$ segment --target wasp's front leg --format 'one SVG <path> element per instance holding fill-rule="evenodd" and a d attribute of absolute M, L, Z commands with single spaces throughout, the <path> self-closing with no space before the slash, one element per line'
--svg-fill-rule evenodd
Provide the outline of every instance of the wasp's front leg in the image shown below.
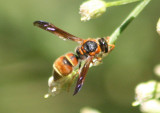
<path fill-rule="evenodd" d="M 108 53 L 112 51 L 115 47 L 115 45 L 113 44 L 109 44 L 110 37 L 108 35 L 107 39 L 107 43 L 109 47 L 109 49 Z"/>

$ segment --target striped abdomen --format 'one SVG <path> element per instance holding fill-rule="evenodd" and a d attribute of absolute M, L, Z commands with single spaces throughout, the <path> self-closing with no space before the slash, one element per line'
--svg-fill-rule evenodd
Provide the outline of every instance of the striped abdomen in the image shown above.
<path fill-rule="evenodd" d="M 60 57 L 57 59 L 56 60 L 53 65 L 53 67 L 54 73 L 53 71 L 54 80 L 57 80 L 63 77 L 68 75 L 72 72 L 74 67 L 77 66 L 78 62 L 78 60 L 77 56 L 72 53 L 69 53 L 65 54 L 66 55 Z"/>

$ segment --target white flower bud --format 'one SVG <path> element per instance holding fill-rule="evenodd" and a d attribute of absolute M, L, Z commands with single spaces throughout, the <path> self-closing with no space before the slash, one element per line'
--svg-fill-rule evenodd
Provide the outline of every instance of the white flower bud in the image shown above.
<path fill-rule="evenodd" d="M 157 31 L 160 36 L 160 20 L 159 18 L 157 25 Z"/>
<path fill-rule="evenodd" d="M 54 82 L 54 77 L 52 76 L 50 77 L 49 77 L 48 81 L 48 85 L 49 87 L 53 86 Z"/>
<path fill-rule="evenodd" d="M 147 113 L 160 113 L 160 101 L 159 101 L 155 99 L 151 100 L 148 100 L 150 101 L 144 102 L 145 103 L 141 104 L 140 109 L 142 112 Z"/>
<path fill-rule="evenodd" d="M 103 14 L 106 10 L 106 3 L 104 1 L 100 0 L 91 0 L 84 2 L 80 7 L 81 21 L 86 21 L 92 19 L 90 18 L 95 18 Z"/>
<path fill-rule="evenodd" d="M 155 66 L 154 71 L 155 74 L 160 77 L 160 64 L 159 64 Z"/>
<path fill-rule="evenodd" d="M 97 110 L 92 108 L 86 107 L 85 107 L 81 109 L 80 112 L 81 113 L 101 113 Z"/>
<path fill-rule="evenodd" d="M 134 106 L 136 106 L 140 104 L 144 104 L 143 103 L 148 101 L 154 97 L 156 99 L 160 97 L 160 94 L 158 93 L 160 90 L 160 83 L 155 82 L 157 81 L 151 80 L 153 81 L 147 81 L 149 82 L 139 84 L 136 88 L 135 90 L 136 96 L 136 101 L 131 104 Z"/>

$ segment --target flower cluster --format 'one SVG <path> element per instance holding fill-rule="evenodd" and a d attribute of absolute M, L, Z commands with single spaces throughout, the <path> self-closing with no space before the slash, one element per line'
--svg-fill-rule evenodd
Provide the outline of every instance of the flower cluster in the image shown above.
<path fill-rule="evenodd" d="M 80 7 L 81 21 L 87 21 L 91 19 L 91 18 L 95 18 L 103 14 L 106 10 L 106 3 L 104 1 L 100 0 L 91 0 L 84 2 Z"/>
<path fill-rule="evenodd" d="M 152 81 L 145 82 L 138 85 L 137 86 L 135 90 L 136 95 L 135 99 L 137 100 L 131 104 L 133 105 L 131 106 L 135 106 L 140 105 L 140 110 L 143 112 L 147 112 L 147 113 L 151 111 L 155 113 L 157 113 L 157 111 L 160 112 L 160 100 L 159 102 L 160 96 L 160 83 L 156 82 L 158 81 L 150 80 Z"/>

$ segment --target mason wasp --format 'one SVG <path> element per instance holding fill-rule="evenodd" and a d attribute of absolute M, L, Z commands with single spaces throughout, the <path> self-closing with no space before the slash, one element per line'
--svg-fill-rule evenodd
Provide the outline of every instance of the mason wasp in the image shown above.
<path fill-rule="evenodd" d="M 73 41 L 78 43 L 80 45 L 75 49 L 76 54 L 72 53 L 68 53 L 62 56 L 57 59 L 56 60 L 53 65 L 53 81 L 57 86 L 62 84 L 64 83 L 60 82 L 61 80 L 73 72 L 74 68 L 78 65 L 79 65 L 79 70 L 77 74 L 79 74 L 79 75 L 73 95 L 77 94 L 80 90 L 83 85 L 84 81 L 90 65 L 95 65 L 100 62 L 101 62 L 103 56 L 104 56 L 114 49 L 115 46 L 113 45 L 108 44 L 109 40 L 109 37 L 103 38 L 91 39 L 93 38 L 83 39 L 82 39 L 71 34 L 65 31 L 64 31 L 52 24 L 44 21 L 35 21 L 33 24 L 38 27 L 45 30 L 50 32 L 58 36 L 59 37 Z M 82 60 L 83 61 L 85 62 L 84 65 L 81 65 Z M 61 88 L 60 86 L 59 88 Z"/>

